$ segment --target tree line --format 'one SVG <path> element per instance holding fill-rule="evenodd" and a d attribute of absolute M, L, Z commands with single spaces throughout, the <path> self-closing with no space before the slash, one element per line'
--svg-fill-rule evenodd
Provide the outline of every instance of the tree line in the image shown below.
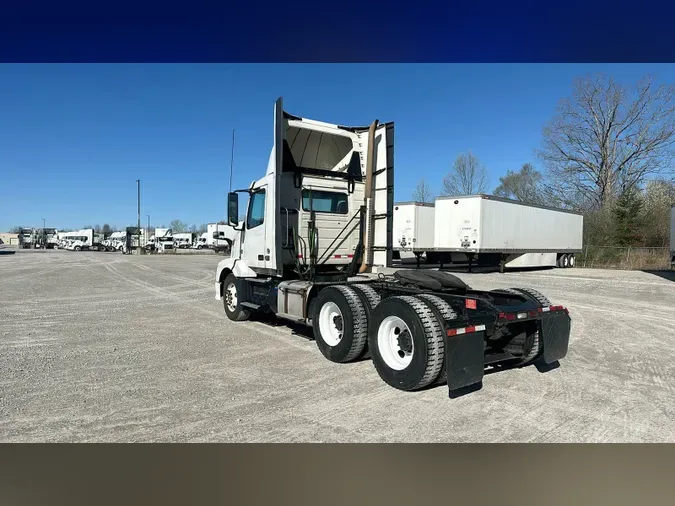
<path fill-rule="evenodd" d="M 518 170 L 509 170 L 499 178 L 499 185 L 492 190 L 495 195 L 534 204 L 542 204 L 584 213 L 584 243 L 594 245 L 617 246 L 668 247 L 670 208 L 675 202 L 675 170 L 672 165 L 675 140 L 675 85 L 657 85 L 649 75 L 632 86 L 622 85 L 609 76 L 597 73 L 575 79 L 571 95 L 561 100 L 554 116 L 542 129 L 542 143 L 534 154 L 540 165 L 541 171 L 531 162 L 524 163 Z M 488 171 L 475 154 L 468 152 L 459 155 L 442 182 L 440 195 L 466 195 L 488 192 Z M 432 202 L 434 193 L 426 180 L 421 179 L 413 191 L 412 200 L 418 202 Z"/>

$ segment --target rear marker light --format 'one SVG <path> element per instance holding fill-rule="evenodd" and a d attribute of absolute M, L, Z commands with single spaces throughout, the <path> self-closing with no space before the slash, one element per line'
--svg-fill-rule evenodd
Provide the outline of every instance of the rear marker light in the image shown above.
<path fill-rule="evenodd" d="M 473 299 L 466 299 L 465 303 L 465 307 L 468 309 L 473 309 L 473 310 L 477 309 L 477 301 Z"/>
<path fill-rule="evenodd" d="M 447 336 L 450 337 L 463 334 L 475 333 L 476 332 L 485 331 L 486 328 L 485 325 L 480 325 L 476 326 L 471 326 L 463 328 L 453 329 L 449 329 L 447 332 Z"/>

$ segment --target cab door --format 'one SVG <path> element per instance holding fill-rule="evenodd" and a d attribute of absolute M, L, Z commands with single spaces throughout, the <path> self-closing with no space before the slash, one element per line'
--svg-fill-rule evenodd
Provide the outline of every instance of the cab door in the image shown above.
<path fill-rule="evenodd" d="M 250 268 L 265 269 L 270 258 L 270 254 L 266 243 L 267 229 L 269 222 L 267 210 L 269 204 L 268 185 L 264 184 L 251 190 L 244 226 L 244 237 L 242 247 L 242 257 Z"/>

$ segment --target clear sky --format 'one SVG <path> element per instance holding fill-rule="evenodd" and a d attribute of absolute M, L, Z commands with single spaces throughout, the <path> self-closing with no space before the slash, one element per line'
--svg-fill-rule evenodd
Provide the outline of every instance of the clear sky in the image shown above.
<path fill-rule="evenodd" d="M 538 165 L 533 152 L 541 144 L 541 128 L 554 114 L 558 100 L 570 94 L 573 78 L 591 72 L 605 72 L 630 85 L 649 72 L 660 82 L 675 81 L 674 65 L 369 65 L 227 65 L 81 64 L 77 65 L 0 65 L 0 232 L 14 226 L 41 226 L 43 216 L 49 226 L 66 229 L 105 223 L 121 227 L 136 223 L 136 179 L 141 179 L 142 224 L 150 214 L 152 226 L 168 225 L 174 218 L 196 225 L 223 219 L 228 188 L 232 128 L 236 129 L 234 187 L 244 187 L 264 174 L 273 138 L 273 103 L 278 96 L 283 96 L 285 109 L 300 116 L 341 124 L 366 125 L 375 120 L 396 122 L 395 153 L 395 200 L 407 200 L 420 177 L 425 177 L 435 192 L 441 192 L 442 180 L 458 153 L 470 150 L 488 167 L 491 192 L 507 169 L 518 169 L 525 161 Z"/>

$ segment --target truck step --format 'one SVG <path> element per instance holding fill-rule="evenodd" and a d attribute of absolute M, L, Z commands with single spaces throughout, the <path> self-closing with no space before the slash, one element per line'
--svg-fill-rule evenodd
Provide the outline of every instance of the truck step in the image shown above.
<path fill-rule="evenodd" d="M 241 306 L 255 310 L 258 310 L 260 307 L 261 306 L 250 302 L 241 302 Z"/>

